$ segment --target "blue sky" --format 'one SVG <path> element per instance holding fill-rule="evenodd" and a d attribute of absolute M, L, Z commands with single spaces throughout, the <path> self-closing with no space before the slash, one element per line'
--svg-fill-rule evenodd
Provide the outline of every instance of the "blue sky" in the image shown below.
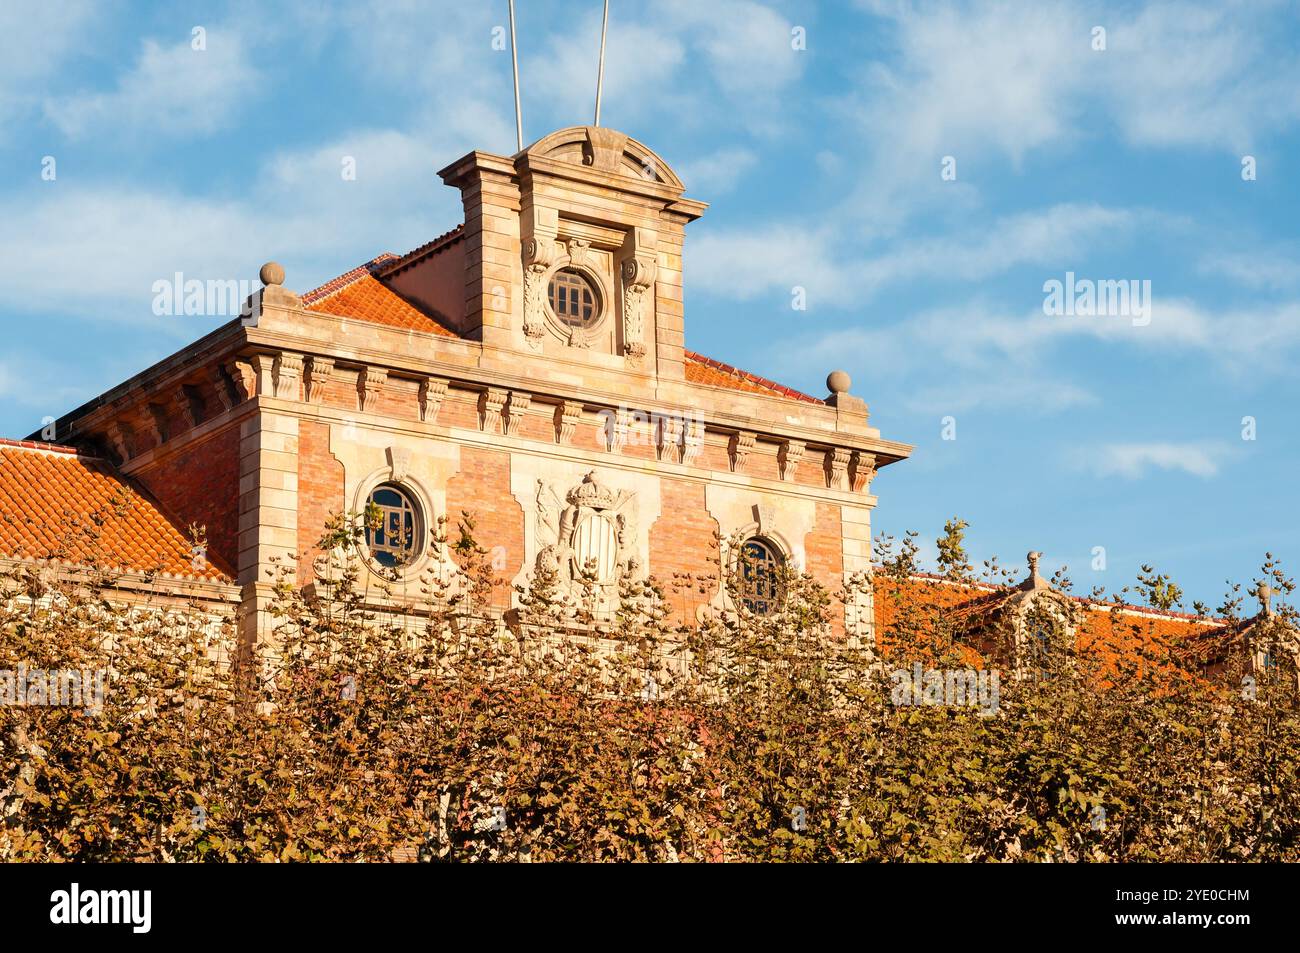
<path fill-rule="evenodd" d="M 1077 589 L 1125 586 L 1143 561 L 1173 575 L 1191 598 L 1217 604 L 1227 577 L 1249 582 L 1267 550 L 1300 563 L 1300 519 L 1290 498 L 1300 464 L 1296 362 L 1300 352 L 1300 5 L 1293 3 L 941 3 L 613 0 L 602 122 L 634 135 L 663 155 L 711 210 L 687 232 L 687 346 L 820 395 L 829 369 L 846 368 L 885 436 L 917 444 L 915 457 L 877 477 L 876 531 L 918 530 L 931 541 L 951 515 L 968 520 L 971 555 L 1021 565 L 1026 549 L 1042 549 L 1047 570 L 1067 563 Z M 303 292 L 383 251 L 405 252 L 460 222 L 459 198 L 434 173 L 470 149 L 514 152 L 509 53 L 493 47 L 494 29 L 506 23 L 506 1 L 426 2 L 59 3 L 0 7 L 0 129 L 0 434 L 19 437 L 193 340 L 225 319 L 153 315 L 153 282 L 171 277 L 253 280 L 263 260 L 283 262 L 288 286 Z M 590 120 L 599 24 L 599 0 L 518 0 L 526 139 Z M 1151 281 L 1150 316 L 1044 314 L 1044 283 L 1070 273 L 1085 279 Z M 342 157 L 355 158 L 356 180 L 340 176 Z M 1105 547 L 1106 570 L 1092 569 L 1094 547 Z M 805 289 L 807 310 L 793 309 L 793 288 Z M 1255 418 L 1255 440 L 1243 440 L 1244 417 Z"/>

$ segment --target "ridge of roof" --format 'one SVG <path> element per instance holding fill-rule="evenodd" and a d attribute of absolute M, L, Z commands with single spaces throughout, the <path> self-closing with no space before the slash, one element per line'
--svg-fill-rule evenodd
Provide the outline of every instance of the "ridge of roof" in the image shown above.
<path fill-rule="evenodd" d="M 4 447 L 20 449 L 41 451 L 79 456 L 89 459 L 99 459 L 92 454 L 89 454 L 77 447 L 30 440 L 18 440 L 6 438 L 0 438 L 0 448 Z"/>
<path fill-rule="evenodd" d="M 1199 615 L 1195 613 L 1178 612 L 1128 603 L 1118 603 L 1111 601 L 1098 601 L 1087 596 L 1050 590 L 1064 597 L 1098 610 L 1117 609 L 1121 611 L 1177 621 L 1200 623 L 1209 626 L 1228 627 L 1240 620 Z M 907 578 L 957 587 L 976 589 L 991 595 L 1001 592 L 1012 595 L 1021 590 L 1017 585 L 985 582 L 981 580 L 954 580 L 944 575 L 921 571 L 908 574 Z M 873 564 L 873 570 L 881 570 L 880 564 Z"/>
<path fill-rule="evenodd" d="M 390 261 L 398 260 L 397 256 L 390 252 L 384 252 L 374 258 L 326 282 L 320 286 L 300 296 L 304 305 L 311 305 L 335 293 L 352 284 L 359 279 L 368 275 L 373 275 L 378 268 Z"/>
<path fill-rule="evenodd" d="M 413 265 L 419 261 L 448 247 L 464 237 L 464 224 L 462 223 L 418 247 L 399 257 L 395 256 L 393 260 L 383 263 L 382 272 L 382 277 L 388 277 Z"/>
<path fill-rule="evenodd" d="M 824 404 L 825 401 L 781 384 L 768 378 L 753 374 L 735 366 L 706 356 L 688 349 L 683 349 L 687 360 L 713 369 L 737 379 L 775 392 L 779 396 L 811 403 Z"/>

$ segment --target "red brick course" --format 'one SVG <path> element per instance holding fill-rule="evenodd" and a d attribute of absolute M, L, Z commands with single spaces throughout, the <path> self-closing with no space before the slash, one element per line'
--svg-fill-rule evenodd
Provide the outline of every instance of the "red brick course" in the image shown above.
<path fill-rule="evenodd" d="M 651 529 L 649 540 L 650 572 L 665 588 L 665 596 L 672 608 L 673 621 L 694 624 L 697 607 L 708 602 L 717 594 L 720 574 L 717 541 L 718 523 L 707 511 L 704 484 L 666 479 L 661 480 L 661 514 Z"/>
<path fill-rule="evenodd" d="M 511 599 L 511 582 L 521 569 L 524 558 L 524 537 L 523 510 L 510 492 L 510 456 L 503 452 L 463 446 L 460 450 L 460 472 L 448 481 L 446 490 L 447 520 L 446 533 L 453 544 L 458 536 L 456 527 L 464 512 L 469 512 L 475 521 L 474 536 L 479 545 L 501 557 L 496 560 L 498 584 L 494 593 L 494 604 L 502 608 L 508 607 Z"/>
<path fill-rule="evenodd" d="M 209 550 L 228 566 L 236 565 L 238 556 L 239 429 L 237 425 L 227 428 L 191 447 L 135 474 L 136 478 L 177 522 L 183 531 L 192 523 L 205 527 Z"/>
<path fill-rule="evenodd" d="M 332 515 L 346 511 L 344 466 L 330 453 L 330 425 L 318 421 L 302 420 L 299 427 L 298 458 L 298 553 L 299 557 L 298 582 L 304 585 L 313 579 L 312 562 L 320 552 L 316 545 L 322 534 L 326 523 Z"/>

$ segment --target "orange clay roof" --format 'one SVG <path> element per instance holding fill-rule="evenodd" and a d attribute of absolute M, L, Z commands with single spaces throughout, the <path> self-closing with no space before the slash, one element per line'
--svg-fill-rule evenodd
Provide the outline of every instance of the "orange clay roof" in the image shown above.
<path fill-rule="evenodd" d="M 230 574 L 208 561 L 194 568 L 191 542 L 148 495 L 133 486 L 105 461 L 80 455 L 76 449 L 45 444 L 0 439 L 0 556 L 43 560 L 55 558 L 65 563 L 139 572 L 158 572 L 213 581 L 231 582 Z"/>
<path fill-rule="evenodd" d="M 1193 651 L 1207 655 L 1206 642 L 1220 647 L 1234 630 L 1226 621 L 1124 604 L 1098 603 L 1072 596 L 1085 610 L 1076 635 L 1077 650 L 1099 660 L 1103 674 L 1174 672 L 1179 661 L 1194 660 Z M 925 631 L 929 615 L 941 609 L 953 628 L 953 636 L 974 637 L 983 621 L 992 620 L 997 610 L 1017 591 L 1014 587 L 952 582 L 931 574 L 916 573 L 901 582 L 878 571 L 874 578 L 874 615 L 877 641 L 883 655 L 904 647 L 902 643 L 915 635 L 909 629 Z M 969 662 L 978 667 L 979 652 L 967 644 L 957 643 L 953 646 Z M 921 615 L 903 618 L 899 610 L 907 606 Z"/>
<path fill-rule="evenodd" d="M 823 401 L 770 380 L 691 351 L 686 351 L 685 377 L 689 382 L 722 387 L 819 404 Z"/>
<path fill-rule="evenodd" d="M 322 295 L 317 294 L 321 289 L 304 298 L 309 311 L 334 314 L 405 330 L 415 330 L 455 338 L 456 334 L 407 301 L 368 272 L 359 272 L 349 281 Z M 327 288 L 347 276 L 341 276 L 321 288 Z"/>
<path fill-rule="evenodd" d="M 303 295 L 303 301 L 309 311 L 339 315 L 407 330 L 415 330 L 456 338 L 455 333 L 395 292 L 384 283 L 383 277 L 401 269 L 417 259 L 436 252 L 458 240 L 463 235 L 463 225 L 399 258 L 391 253 L 384 253 Z M 687 382 L 819 404 L 823 401 L 768 379 L 688 350 L 685 354 L 685 375 Z"/>

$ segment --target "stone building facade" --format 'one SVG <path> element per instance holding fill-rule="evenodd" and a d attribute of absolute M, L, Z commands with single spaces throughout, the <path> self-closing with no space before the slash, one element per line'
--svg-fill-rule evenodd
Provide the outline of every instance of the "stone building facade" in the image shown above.
<path fill-rule="evenodd" d="M 436 520 L 474 512 L 478 540 L 493 551 L 501 610 L 541 562 L 566 579 L 594 566 L 607 610 L 625 573 L 714 579 L 671 610 L 682 620 L 725 603 L 717 578 L 734 557 L 731 541 L 752 541 L 759 556 L 810 573 L 831 590 L 870 568 L 872 480 L 878 469 L 907 458 L 911 447 L 882 437 L 843 373 L 832 374 L 822 400 L 696 354 L 686 348 L 687 226 L 705 212 L 664 160 L 636 140 L 605 127 L 572 127 L 549 135 L 511 158 L 474 151 L 441 170 L 441 178 L 462 194 L 464 223 L 405 256 L 382 255 L 306 294 L 289 291 L 281 267 L 268 263 L 247 313 L 55 422 L 55 442 L 130 484 L 175 527 L 204 526 L 202 561 L 171 566 L 166 577 L 179 589 L 200 582 L 237 607 L 246 643 L 267 638 L 273 569 L 292 563 L 300 583 L 310 584 L 319 561 L 316 544 L 330 513 L 378 511 L 384 523 L 367 533 L 368 571 L 410 581 L 447 559 L 425 541 Z M 873 621 L 869 591 L 836 613 L 835 628 L 869 641 Z M 122 563 L 154 560 L 158 544 L 184 552 L 184 541 L 128 540 Z"/>

